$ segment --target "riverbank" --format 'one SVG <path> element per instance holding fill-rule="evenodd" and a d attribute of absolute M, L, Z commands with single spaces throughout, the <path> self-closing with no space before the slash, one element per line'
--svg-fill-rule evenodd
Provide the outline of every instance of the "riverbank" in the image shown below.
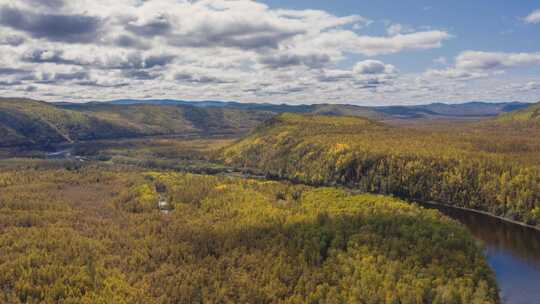
<path fill-rule="evenodd" d="M 525 223 L 513 220 L 484 211 L 478 210 L 446 204 L 432 201 L 422 202 L 418 201 L 417 203 L 422 204 L 420 205 L 425 204 L 435 206 L 440 206 L 448 208 L 457 209 L 475 213 L 484 215 L 501 220 L 505 222 L 521 226 L 527 228 L 535 230 L 539 232 L 540 232 L 540 227 L 529 225 Z"/>
<path fill-rule="evenodd" d="M 193 170 L 193 168 L 166 168 L 169 170 L 188 173 L 199 174 L 225 176 L 239 178 L 264 179 L 278 181 L 286 181 L 295 184 L 302 184 L 315 187 L 335 187 L 343 189 L 355 194 L 362 194 L 363 192 L 353 186 L 349 186 L 335 183 L 323 184 L 311 184 L 288 178 L 265 174 L 256 169 L 246 168 L 242 169 L 225 166 L 217 169 L 207 171 L 201 170 Z M 484 211 L 463 207 L 456 206 L 433 201 L 418 201 L 412 200 L 406 197 L 399 197 L 402 199 L 414 203 L 427 204 L 463 210 L 488 216 L 510 223 L 514 224 L 540 232 L 540 227 L 535 226 L 503 217 Z M 62 146 L 63 150 L 47 153 L 44 158 L 51 160 L 66 160 L 89 161 L 92 159 L 75 155 L 72 155 L 75 145 L 70 146 Z M 161 166 L 152 169 L 166 169 Z M 152 168 L 151 163 L 145 163 L 148 166 Z M 102 143 L 106 141 L 101 142 L 95 141 L 94 144 Z M 219 163 L 211 162 L 214 166 Z M 129 164 L 137 166 L 137 164 Z"/>
<path fill-rule="evenodd" d="M 412 203 L 427 204 L 436 206 L 440 206 L 467 211 L 485 215 L 494 218 L 501 220 L 508 223 L 514 224 L 540 232 L 540 227 L 535 226 L 524 223 L 493 214 L 488 212 L 464 207 L 455 206 L 443 203 L 432 201 L 417 201 L 411 200 L 407 198 L 400 198 L 404 200 Z M 223 172 L 218 175 L 226 176 L 247 178 L 260 179 L 267 179 L 281 181 L 286 181 L 290 182 L 294 184 L 302 184 L 297 181 L 286 178 L 282 178 L 270 177 L 260 174 L 247 173 L 243 173 L 240 171 L 236 171 L 232 172 Z M 305 184 L 311 186 L 317 186 L 334 187 L 341 188 L 350 192 L 354 194 L 360 194 L 364 193 L 353 187 L 336 184 L 319 185 L 315 185 Z"/>
<path fill-rule="evenodd" d="M 476 239 L 481 242 L 488 263 L 495 273 L 500 289 L 500 296 L 504 304 L 519 304 L 540 303 L 540 291 L 537 286 L 540 281 L 540 234 L 537 229 L 532 229 L 520 223 L 507 220 L 484 212 L 451 206 L 434 202 L 417 204 L 425 208 L 437 210 L 443 214 L 463 224 Z"/>
<path fill-rule="evenodd" d="M 238 178 L 263 179 L 278 181 L 286 181 L 295 184 L 303 184 L 308 186 L 321 187 L 319 186 L 341 188 L 355 194 L 361 194 L 366 192 L 360 191 L 354 187 L 336 184 L 316 185 L 309 184 L 298 182 L 298 181 L 286 178 L 278 178 L 275 176 L 268 176 L 261 173 L 256 173 L 257 170 L 241 170 L 233 168 L 229 168 L 230 171 L 220 172 L 214 175 L 226 176 Z M 440 206 L 472 212 L 485 215 L 494 218 L 501 220 L 505 222 L 517 225 L 540 232 L 540 227 L 535 226 L 503 217 L 484 211 L 463 207 L 455 206 L 443 203 L 432 201 L 419 201 L 411 200 L 405 197 L 400 198 L 411 203 L 427 204 L 436 206 Z M 378 192 L 373 194 L 379 194 Z"/>

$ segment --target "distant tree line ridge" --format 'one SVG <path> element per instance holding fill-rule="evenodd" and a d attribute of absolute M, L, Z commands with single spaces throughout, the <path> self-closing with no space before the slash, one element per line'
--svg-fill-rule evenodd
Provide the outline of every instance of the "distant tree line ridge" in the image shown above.
<path fill-rule="evenodd" d="M 223 132 L 239 135 L 246 132 L 277 114 L 286 112 L 341 116 L 355 116 L 387 121 L 405 121 L 440 118 L 454 120 L 491 117 L 514 110 L 526 108 L 529 104 L 515 102 L 503 103 L 493 103 L 473 102 L 462 104 L 448 104 L 436 103 L 427 105 L 372 107 L 340 104 L 286 105 L 209 101 L 193 102 L 177 100 L 121 100 L 106 102 L 72 103 L 50 103 L 18 98 L 0 98 L 0 147 L 18 147 L 45 148 L 61 143 L 86 140 L 129 138 L 160 135 L 193 133 L 208 134 Z"/>

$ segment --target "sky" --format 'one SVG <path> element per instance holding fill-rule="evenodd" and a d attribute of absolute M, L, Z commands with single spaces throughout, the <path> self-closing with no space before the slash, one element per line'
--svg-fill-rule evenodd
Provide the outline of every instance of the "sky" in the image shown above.
<path fill-rule="evenodd" d="M 540 2 L 536 0 L 509 1 L 505 0 L 450 0 L 432 1 L 422 0 L 378 1 L 344 0 L 337 1 L 291 0 L 190 0 L 0 0 L 0 96 L 27 97 L 40 100 L 77 102 L 131 98 L 150 99 L 216 100 L 302 104 L 309 103 L 345 103 L 361 105 L 402 105 L 438 102 L 457 103 L 472 101 L 514 101 L 535 102 L 540 100 Z"/>

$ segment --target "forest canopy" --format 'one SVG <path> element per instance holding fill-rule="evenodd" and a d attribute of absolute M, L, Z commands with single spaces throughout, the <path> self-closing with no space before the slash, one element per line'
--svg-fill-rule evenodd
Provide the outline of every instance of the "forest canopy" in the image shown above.
<path fill-rule="evenodd" d="M 68 170 L 57 168 L 46 169 L 4 170 L 0 175 L 0 302 L 9 303 L 356 303 L 498 303 L 496 283 L 479 246 L 462 226 L 432 210 L 426 210 L 393 198 L 368 194 L 356 195 L 334 188 L 316 188 L 279 182 L 164 172 L 144 172 L 91 165 Z"/>
<path fill-rule="evenodd" d="M 255 169 L 269 176 L 316 185 L 345 185 L 367 192 L 389 194 L 412 200 L 432 201 L 484 211 L 513 220 L 540 226 L 540 139 L 531 135 L 531 129 L 539 126 L 529 124 L 525 130 L 501 124 L 496 120 L 490 122 L 422 127 L 397 127 L 357 117 L 334 117 L 291 114 L 283 114 L 260 127 L 249 136 L 224 150 L 219 158 L 229 165 L 247 170 Z"/>

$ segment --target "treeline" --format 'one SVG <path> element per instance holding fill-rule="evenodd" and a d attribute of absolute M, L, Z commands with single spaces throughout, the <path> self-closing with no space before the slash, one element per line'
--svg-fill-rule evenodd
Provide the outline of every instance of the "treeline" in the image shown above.
<path fill-rule="evenodd" d="M 435 211 L 422 209 L 389 197 L 370 195 L 351 195 L 341 190 L 270 182 L 174 173 L 145 173 L 106 169 L 89 165 L 74 170 L 54 169 L 5 170 L 0 176 L 0 303 L 345 303 L 499 303 L 496 284 L 479 247 L 463 227 Z"/>
<path fill-rule="evenodd" d="M 224 150 L 221 157 L 226 164 L 242 168 L 256 168 L 271 176 L 317 185 L 342 184 L 368 192 L 387 194 L 414 200 L 433 201 L 485 211 L 514 220 L 540 226 L 540 165 L 538 152 L 539 142 L 528 129 L 519 134 L 520 130 L 482 129 L 477 125 L 454 127 L 449 129 L 409 128 L 390 127 L 358 118 L 347 118 L 308 116 L 285 114 L 262 127 L 242 141 Z"/>

